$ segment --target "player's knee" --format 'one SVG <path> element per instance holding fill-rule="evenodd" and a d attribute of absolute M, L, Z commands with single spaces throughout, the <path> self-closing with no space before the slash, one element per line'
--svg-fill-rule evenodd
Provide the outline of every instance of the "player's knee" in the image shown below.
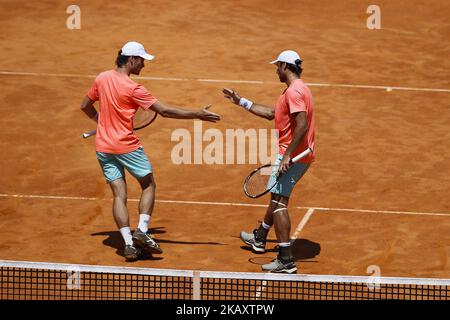
<path fill-rule="evenodd" d="M 125 193 L 126 194 L 122 194 L 118 193 L 120 194 L 113 194 L 114 198 L 114 201 L 116 201 L 126 204 L 127 202 L 127 194 Z"/>
<path fill-rule="evenodd" d="M 156 184 L 152 173 L 147 174 L 149 175 L 142 177 L 144 178 L 139 179 L 139 182 L 143 191 L 153 189 L 153 190 L 156 189 Z"/>
<path fill-rule="evenodd" d="M 142 185 L 141 183 L 142 191 L 145 192 L 154 192 L 156 189 L 156 184 L 154 182 L 150 182 L 150 183 Z"/>
<path fill-rule="evenodd" d="M 281 208 L 286 208 L 288 207 L 289 197 L 277 194 L 272 194 L 271 201 L 271 205 L 274 211 L 275 210 Z"/>
<path fill-rule="evenodd" d="M 127 198 L 127 190 L 125 181 L 121 179 L 119 179 L 114 181 L 110 184 L 112 192 L 114 197 L 126 202 Z"/>
<path fill-rule="evenodd" d="M 114 197 L 121 201 L 126 202 L 127 200 L 127 193 L 126 189 L 119 188 L 118 190 L 114 191 L 113 192 Z"/>
<path fill-rule="evenodd" d="M 272 212 L 272 214 L 277 215 L 281 215 L 288 214 L 288 209 L 286 207 L 282 207 L 278 206 L 277 208 L 276 206 Z"/>

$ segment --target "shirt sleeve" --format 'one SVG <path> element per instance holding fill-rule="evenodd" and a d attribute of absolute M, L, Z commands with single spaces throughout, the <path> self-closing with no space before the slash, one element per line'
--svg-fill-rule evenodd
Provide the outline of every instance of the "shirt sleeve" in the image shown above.
<path fill-rule="evenodd" d="M 87 95 L 90 99 L 94 101 L 98 101 L 99 99 L 98 92 L 97 81 L 95 80 L 88 92 Z"/>
<path fill-rule="evenodd" d="M 134 103 L 145 110 L 148 110 L 157 100 L 156 98 L 141 85 L 138 85 L 134 90 L 131 98 L 133 102 Z"/>
<path fill-rule="evenodd" d="M 288 90 L 286 93 L 286 101 L 289 107 L 289 110 L 290 114 L 301 112 L 305 112 L 307 111 L 305 102 L 302 93 L 296 90 Z"/>

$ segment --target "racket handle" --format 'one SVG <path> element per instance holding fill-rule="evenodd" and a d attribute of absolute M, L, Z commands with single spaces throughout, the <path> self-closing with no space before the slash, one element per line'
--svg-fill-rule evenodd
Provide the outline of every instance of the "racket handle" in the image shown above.
<path fill-rule="evenodd" d="M 82 137 L 85 139 L 90 137 L 96 134 L 96 130 L 91 130 L 93 131 L 86 132 L 82 134 Z"/>
<path fill-rule="evenodd" d="M 292 158 L 290 162 L 293 163 L 294 163 L 305 157 L 312 152 L 312 148 L 310 147 L 307 148 L 307 149 L 298 155 L 296 157 Z"/>

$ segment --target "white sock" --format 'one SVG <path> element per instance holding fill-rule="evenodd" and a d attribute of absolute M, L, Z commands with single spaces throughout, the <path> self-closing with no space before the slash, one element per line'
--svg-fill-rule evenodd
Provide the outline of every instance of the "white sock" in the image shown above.
<path fill-rule="evenodd" d="M 265 230 L 270 230 L 271 226 L 266 224 L 265 223 L 263 220 L 262 225 Z"/>
<path fill-rule="evenodd" d="M 120 228 L 120 232 L 124 240 L 126 245 L 133 245 L 132 235 L 131 232 L 130 227 L 122 227 L 124 228 Z"/>
<path fill-rule="evenodd" d="M 140 214 L 139 222 L 138 227 L 142 232 L 146 233 L 148 230 L 148 226 L 150 222 L 151 216 L 147 214 Z"/>
<path fill-rule="evenodd" d="M 287 243 L 278 243 L 279 247 L 288 247 L 292 244 L 289 242 L 285 242 Z"/>

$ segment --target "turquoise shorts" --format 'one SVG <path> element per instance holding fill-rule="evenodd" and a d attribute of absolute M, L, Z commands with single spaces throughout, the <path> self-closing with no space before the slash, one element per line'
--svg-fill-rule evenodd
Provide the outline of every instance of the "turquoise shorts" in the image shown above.
<path fill-rule="evenodd" d="M 142 147 L 132 152 L 123 154 L 114 154 L 99 152 L 95 152 L 104 176 L 108 184 L 115 180 L 126 177 L 125 176 L 124 168 L 125 169 L 136 178 L 139 179 L 144 177 L 153 172 L 152 167 Z"/>
<path fill-rule="evenodd" d="M 286 197 L 290 196 L 296 183 L 299 181 L 309 168 L 310 164 L 300 163 L 294 163 L 288 170 L 285 174 L 282 175 L 276 185 L 271 189 L 271 193 L 281 195 Z M 279 165 L 283 157 L 282 155 L 278 154 L 274 165 Z M 274 181 L 271 179 L 276 179 L 276 175 L 277 171 L 271 173 L 271 177 L 269 181 Z"/>

